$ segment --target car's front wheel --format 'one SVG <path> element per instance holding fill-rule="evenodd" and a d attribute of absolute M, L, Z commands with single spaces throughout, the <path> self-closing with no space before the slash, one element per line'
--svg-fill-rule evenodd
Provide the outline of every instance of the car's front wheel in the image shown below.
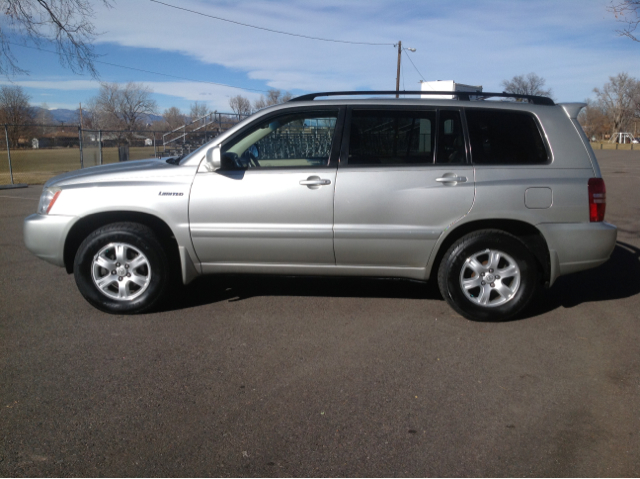
<path fill-rule="evenodd" d="M 166 255 L 154 233 L 149 227 L 137 223 L 124 222 L 110 224 L 97 229 L 86 238 L 80 246 L 75 256 L 74 273 L 77 286 L 87 301 L 100 310 L 115 314 L 129 314 L 143 312 L 152 308 L 162 297 L 168 283 L 169 267 Z"/>
<path fill-rule="evenodd" d="M 443 258 L 438 273 L 438 283 L 441 293 L 447 302 L 459 313 L 468 319 L 484 321 L 499 321 L 511 318 L 524 309 L 533 297 L 538 285 L 538 273 L 535 259 L 527 247 L 516 237 L 502 231 L 492 230 L 483 230 L 466 235 L 451 246 Z"/>

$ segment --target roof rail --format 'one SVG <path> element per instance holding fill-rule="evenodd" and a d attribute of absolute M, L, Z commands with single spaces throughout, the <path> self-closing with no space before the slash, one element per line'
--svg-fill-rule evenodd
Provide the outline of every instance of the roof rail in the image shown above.
<path fill-rule="evenodd" d="M 479 92 L 447 91 L 391 91 L 387 90 L 385 91 L 351 91 L 329 92 L 322 92 L 307 94 L 293 98 L 289 101 L 293 102 L 314 100 L 318 97 L 341 96 L 381 95 L 440 95 L 457 96 L 459 100 L 466 101 L 470 101 L 472 96 L 474 100 L 483 100 L 495 97 L 521 99 L 526 100 L 530 103 L 541 105 L 555 105 L 552 99 L 542 96 L 514 94 L 513 93 Z"/>

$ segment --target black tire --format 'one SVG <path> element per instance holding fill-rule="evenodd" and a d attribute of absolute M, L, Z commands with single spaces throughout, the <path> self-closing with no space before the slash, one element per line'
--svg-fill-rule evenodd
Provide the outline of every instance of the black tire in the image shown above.
<path fill-rule="evenodd" d="M 97 229 L 82 242 L 76 254 L 74 264 L 74 276 L 79 290 L 86 300 L 99 310 L 113 314 L 131 314 L 144 312 L 155 306 L 163 296 L 169 282 L 170 270 L 166 254 L 153 231 L 145 225 L 129 222 L 120 222 L 106 225 Z M 103 288 L 97 285 L 99 281 Z"/>
<path fill-rule="evenodd" d="M 536 260 L 526 245 L 515 236 L 499 230 L 482 230 L 466 235 L 453 244 L 445 254 L 440 264 L 438 275 L 438 285 L 442 295 L 452 308 L 467 319 L 479 321 L 502 321 L 512 318 L 524 309 L 532 299 L 538 287 L 538 270 Z M 505 272 L 501 278 L 500 272 Z"/>

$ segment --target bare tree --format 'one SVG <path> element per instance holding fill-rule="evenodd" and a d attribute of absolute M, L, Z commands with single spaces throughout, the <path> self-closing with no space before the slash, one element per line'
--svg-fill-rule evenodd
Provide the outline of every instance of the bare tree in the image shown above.
<path fill-rule="evenodd" d="M 126 138 L 128 142 L 132 142 L 134 130 L 145 129 L 149 115 L 157 113 L 157 104 L 151 97 L 152 91 L 149 87 L 135 83 L 129 83 L 123 86 L 116 83 L 101 83 L 98 95 L 90 99 L 86 105 L 86 110 L 89 121 L 85 121 L 85 127 L 97 129 L 125 132 L 118 135 L 118 140 L 122 141 Z"/>
<path fill-rule="evenodd" d="M 616 31 L 622 36 L 626 36 L 636 42 L 640 41 L 635 35 L 635 31 L 640 23 L 640 18 L 639 14 L 640 8 L 640 0 L 617 0 L 612 2 L 607 8 L 609 12 L 613 13 L 618 22 L 625 24 L 624 28 Z"/>
<path fill-rule="evenodd" d="M 31 128 L 29 125 L 33 123 L 34 119 L 34 113 L 29 103 L 30 98 L 20 86 L 11 85 L 2 85 L 0 88 L 0 123 L 8 124 L 8 134 L 10 146 L 13 148 L 19 147 L 19 138 L 29 135 Z"/>
<path fill-rule="evenodd" d="M 190 112 L 189 116 L 192 122 L 193 121 L 206 115 L 210 113 L 210 110 L 206 103 L 201 103 L 196 101 L 190 105 Z"/>
<path fill-rule="evenodd" d="M 148 115 L 157 113 L 157 103 L 151 98 L 152 90 L 148 87 L 141 84 L 130 82 L 125 85 L 121 90 L 121 101 L 120 106 L 122 118 L 127 130 L 132 131 L 143 126 L 143 121 Z"/>
<path fill-rule="evenodd" d="M 83 108 L 83 127 L 86 129 L 98 130 L 103 129 L 109 129 L 109 124 L 107 115 L 98 107 L 98 97 L 95 97 L 86 102 Z M 115 125 L 113 128 L 117 128 Z"/>
<path fill-rule="evenodd" d="M 254 101 L 254 110 L 259 110 L 265 108 L 269 106 L 276 105 L 288 101 L 292 98 L 292 94 L 289 92 L 283 92 L 278 89 L 271 89 L 267 91 L 267 96 L 263 95 L 258 99 Z"/>
<path fill-rule="evenodd" d="M 167 123 L 164 119 L 160 120 L 156 120 L 152 122 L 149 128 L 151 131 L 158 132 L 166 132 L 170 130 Z"/>
<path fill-rule="evenodd" d="M 605 135 L 611 131 L 611 123 L 606 111 L 602 107 L 600 103 L 589 99 L 586 101 L 587 107 L 582 110 L 578 116 L 578 120 L 588 138 L 592 139 L 594 137 L 597 139 L 603 140 Z"/>
<path fill-rule="evenodd" d="M 38 44 L 44 40 L 54 43 L 61 64 L 76 73 L 89 72 L 94 78 L 98 76 L 94 64 L 96 55 L 93 51 L 92 43 L 98 34 L 92 22 L 95 15 L 93 4 L 99 2 L 108 7 L 112 5 L 112 0 L 0 0 L 0 11 L 2 16 L 0 22 L 0 74 L 8 76 L 27 72 L 19 67 L 18 58 L 12 53 L 11 40 L 6 31 L 12 30 Z"/>
<path fill-rule="evenodd" d="M 609 77 L 609 81 L 601 89 L 597 88 L 593 90 L 597 97 L 599 106 L 606 114 L 610 121 L 611 132 L 612 134 L 623 131 L 628 128 L 633 117 L 637 115 L 639 94 L 638 95 L 639 86 L 638 81 L 631 77 L 626 73 L 621 73 L 616 76 Z"/>
<path fill-rule="evenodd" d="M 163 115 L 162 115 L 169 128 L 169 130 L 173 130 L 179 127 L 185 125 L 186 121 L 185 115 L 176 107 L 170 107 L 169 109 L 165 109 Z"/>
<path fill-rule="evenodd" d="M 98 95 L 88 102 L 87 107 L 91 112 L 93 127 L 95 128 L 134 131 L 144 126 L 144 120 L 151 114 L 155 114 L 157 110 L 157 104 L 151 97 L 152 91 L 149 87 L 136 83 L 130 82 L 123 86 L 116 83 L 101 83 Z"/>
<path fill-rule="evenodd" d="M 242 116 L 246 116 L 250 115 L 252 111 L 251 104 L 249 99 L 241 95 L 237 95 L 229 99 L 229 105 L 233 112 Z"/>
<path fill-rule="evenodd" d="M 99 91 L 97 96 L 92 98 L 87 102 L 87 106 L 91 111 L 93 119 L 93 127 L 100 129 L 110 129 L 117 130 L 122 129 L 122 123 L 119 114 L 119 85 L 114 83 L 101 83 Z"/>
<path fill-rule="evenodd" d="M 552 89 L 544 89 L 546 81 L 545 79 L 532 72 L 526 75 L 519 75 L 515 76 L 510 80 L 503 80 L 501 84 L 505 93 L 509 93 L 525 95 L 534 95 L 551 97 L 552 93 Z"/>

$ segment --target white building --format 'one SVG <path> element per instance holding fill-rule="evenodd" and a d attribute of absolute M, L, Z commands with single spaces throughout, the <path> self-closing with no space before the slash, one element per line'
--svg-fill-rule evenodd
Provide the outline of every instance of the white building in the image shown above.
<path fill-rule="evenodd" d="M 482 86 L 470 85 L 458 83 L 452 80 L 439 80 L 435 81 L 421 81 L 421 91 L 427 92 L 432 91 L 437 91 L 439 92 L 446 91 L 475 92 L 482 92 Z M 440 99 L 453 99 L 454 95 L 449 96 L 447 95 L 430 95 L 427 93 L 421 95 L 421 98 Z"/>

